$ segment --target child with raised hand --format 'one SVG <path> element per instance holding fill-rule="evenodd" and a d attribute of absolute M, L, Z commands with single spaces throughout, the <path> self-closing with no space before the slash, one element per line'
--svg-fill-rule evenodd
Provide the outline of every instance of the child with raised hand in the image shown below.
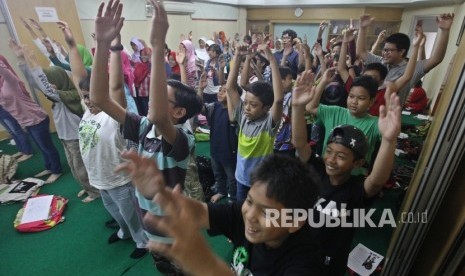
<path fill-rule="evenodd" d="M 385 105 L 385 97 L 384 97 L 386 89 L 385 79 L 387 74 L 387 69 L 383 64 L 375 62 L 366 65 L 362 75 L 367 76 L 371 76 L 378 84 L 378 90 L 374 99 L 373 103 L 370 107 L 368 112 L 374 116 L 379 116 L 379 108 L 381 105 Z M 403 75 L 390 83 L 391 87 L 391 91 L 398 91 L 408 84 L 414 74 L 415 68 L 417 63 L 417 59 L 422 38 L 422 33 L 416 32 L 415 37 L 412 42 L 412 51 Z M 344 84 L 345 90 L 349 93 L 354 80 L 355 73 L 352 64 L 349 66 L 342 62 L 339 62 L 337 66 L 337 70 Z M 355 29 L 347 29 L 343 36 L 340 55 L 342 57 L 346 56 L 348 51 L 348 44 L 355 40 Z"/>
<path fill-rule="evenodd" d="M 128 173 L 139 190 L 146 195 L 151 195 L 154 201 L 166 211 L 167 216 L 162 218 L 146 214 L 144 223 L 172 236 L 175 242 L 169 245 L 151 240 L 148 245 L 149 249 L 160 253 L 174 260 L 188 275 L 321 275 L 320 248 L 313 238 L 310 227 L 306 221 L 301 221 L 291 226 L 283 225 L 278 221 L 267 226 L 268 217 L 264 214 L 269 210 L 281 212 L 285 209 L 298 209 L 309 210 L 316 200 L 317 190 L 306 167 L 297 159 L 284 156 L 271 155 L 266 157 L 254 170 L 251 177 L 252 185 L 248 193 L 246 201 L 242 203 L 208 204 L 190 199 L 181 194 L 178 186 L 173 189 L 166 186 L 162 173 L 157 168 L 156 162 L 129 151 L 123 155 L 128 161 L 117 169 Z M 230 268 L 214 254 L 200 233 L 200 229 L 207 229 L 209 235 L 224 235 L 232 241 L 235 251 Z"/>
<path fill-rule="evenodd" d="M 326 70 L 315 89 L 315 95 L 307 104 L 306 109 L 309 113 L 316 115 L 318 120 L 324 125 L 326 131 L 324 136 L 323 151 L 324 154 L 329 137 L 329 131 L 338 125 L 345 124 L 353 125 L 362 130 L 367 137 L 369 147 L 365 159 L 371 166 L 373 157 L 372 156 L 376 145 L 380 139 L 380 134 L 377 125 L 378 118 L 369 114 L 368 111 L 374 100 L 377 91 L 378 85 L 372 77 L 368 76 L 362 76 L 355 79 L 352 85 L 347 98 L 347 108 L 336 106 L 331 106 L 320 104 L 320 99 L 326 85 L 330 81 L 336 70 L 337 69 L 333 67 Z M 357 174 L 365 174 L 364 168 L 358 168 L 352 173 Z"/>
<path fill-rule="evenodd" d="M 305 130 L 305 105 L 315 97 L 315 92 L 309 87 L 305 89 L 295 89 L 293 93 L 292 125 L 293 129 L 293 142 L 296 148 L 298 155 L 302 162 L 308 163 L 315 182 L 320 185 L 319 199 L 313 208 L 321 213 L 319 219 L 329 221 L 325 216 L 330 216 L 341 221 L 343 214 L 354 214 L 354 209 L 363 208 L 368 206 L 389 178 L 393 165 L 397 137 L 400 133 L 401 119 L 401 106 L 399 102 L 399 98 L 395 93 L 391 93 L 389 87 L 386 93 L 390 97 L 389 106 L 381 106 L 379 119 L 377 126 L 382 137 L 380 147 L 371 172 L 367 177 L 359 175 L 351 175 L 352 170 L 363 165 L 368 146 L 364 133 L 359 129 L 350 125 L 341 125 L 334 128 L 329 135 L 327 145 L 322 158 L 315 156 L 307 142 L 307 134 Z M 343 275 L 346 269 L 348 255 L 355 228 L 351 227 L 322 227 L 316 229 L 316 235 L 322 243 L 323 252 L 325 256 L 324 261 L 326 268 L 326 275 Z M 344 220 L 350 223 L 354 221 L 355 217 L 350 215 Z"/>
<path fill-rule="evenodd" d="M 282 84 L 279 71 L 279 66 L 270 49 L 266 44 L 258 45 L 258 50 L 264 52 L 267 58 L 270 62 L 273 77 L 272 86 L 268 83 L 263 81 L 259 81 L 249 84 L 245 89 L 245 100 L 241 101 L 237 86 L 237 79 L 241 56 L 248 54 L 248 45 L 241 46 L 236 49 L 233 65 L 227 81 L 227 96 L 228 112 L 230 121 L 239 123 L 237 162 L 236 168 L 237 192 L 236 199 L 239 201 L 244 200 L 250 187 L 250 173 L 259 162 L 268 155 L 273 154 L 273 145 L 277 131 L 279 127 L 281 119 L 283 106 L 283 97 Z"/>
<path fill-rule="evenodd" d="M 105 207 L 118 224 L 119 230 L 111 235 L 108 239 L 108 243 L 114 243 L 124 239 L 132 238 L 137 248 L 130 254 L 130 258 L 141 258 L 147 253 L 146 248 L 147 238 L 143 231 L 141 218 L 138 214 L 135 190 L 128 176 L 112 173 L 115 167 L 124 162 L 119 153 L 125 150 L 126 142 L 122 134 L 120 123 L 98 108 L 93 101 L 95 94 L 111 91 L 112 96 L 125 105 L 124 97 L 123 76 L 118 53 L 112 55 L 110 62 L 110 78 L 107 73 L 108 55 L 108 47 L 123 25 L 123 18 L 121 18 L 122 4 L 117 1 L 110 0 L 104 11 L 104 2 L 100 5 L 95 22 L 95 35 L 97 42 L 95 61 L 92 69 L 93 73 L 90 79 L 90 84 L 88 78 L 80 82 L 81 92 L 87 107 L 79 126 L 79 141 L 82 157 L 89 176 L 89 181 L 91 185 L 99 189 Z"/>
<path fill-rule="evenodd" d="M 172 80 L 167 81 L 164 60 L 165 39 L 168 28 L 167 14 L 160 2 L 152 1 L 154 8 L 154 13 L 150 38 L 150 42 L 152 47 L 150 87 L 150 98 L 148 116 L 144 117 L 127 111 L 113 100 L 108 94 L 108 90 L 103 87 L 95 89 L 96 93 L 91 95 L 92 99 L 99 107 L 123 126 L 124 137 L 133 141 L 139 142 L 139 154 L 155 159 L 164 175 L 168 186 L 173 187 L 177 184 L 183 185 L 186 177 L 186 168 L 189 155 L 194 146 L 195 142 L 193 134 L 182 125 L 191 117 L 200 112 L 202 104 L 201 100 L 196 94 L 194 89 L 178 81 Z M 94 69 L 98 68 L 99 72 L 104 72 L 111 41 L 116 37 L 120 30 L 119 21 L 115 19 L 100 23 L 99 18 L 96 22 L 96 37 L 98 38 L 97 31 L 105 35 L 101 39 L 97 39 L 96 55 Z M 147 195 L 142 191 L 136 192 L 140 208 L 145 212 L 149 212 L 158 216 L 163 216 L 163 210 L 156 204 L 151 201 L 153 196 Z M 172 273 L 175 269 L 170 263 L 158 256 L 154 256 L 157 267 L 161 272 Z M 145 228 L 147 236 L 152 240 L 169 243 L 173 240 L 152 229 Z M 93 76 L 105 76 L 105 74 L 93 72 Z M 113 50 L 122 48 L 114 45 Z M 102 81 L 98 81 L 95 85 L 101 85 Z"/>

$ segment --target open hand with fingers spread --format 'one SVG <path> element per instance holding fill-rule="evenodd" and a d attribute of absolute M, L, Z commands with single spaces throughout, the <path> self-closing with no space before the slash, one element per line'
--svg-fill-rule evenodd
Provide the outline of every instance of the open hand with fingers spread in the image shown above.
<path fill-rule="evenodd" d="M 315 92 L 314 87 L 314 75 L 311 69 L 303 72 L 301 76 L 298 77 L 295 83 L 292 94 L 292 106 L 304 106 L 312 100 Z"/>
<path fill-rule="evenodd" d="M 150 0 L 151 3 L 154 9 L 152 20 L 152 26 L 150 36 L 150 42 L 154 48 L 156 46 L 159 47 L 163 47 L 164 49 L 167 31 L 169 27 L 167 15 L 163 5 L 160 1 Z"/>
<path fill-rule="evenodd" d="M 105 4 L 103 3 L 100 4 L 97 16 L 95 20 L 95 38 L 97 42 L 107 43 L 110 44 L 113 39 L 119 34 L 124 22 L 124 18 L 121 15 L 123 6 L 119 0 L 114 1 L 110 0 L 105 9 Z"/>
<path fill-rule="evenodd" d="M 400 133 L 401 127 L 401 107 L 399 98 L 396 92 L 391 90 L 393 89 L 389 86 L 388 86 L 385 93 L 386 101 L 386 105 L 380 106 L 378 125 L 379 130 L 383 138 L 394 143 Z"/>

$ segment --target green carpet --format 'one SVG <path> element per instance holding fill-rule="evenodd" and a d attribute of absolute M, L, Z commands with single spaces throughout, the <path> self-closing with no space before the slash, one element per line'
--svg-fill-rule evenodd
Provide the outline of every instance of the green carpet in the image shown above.
<path fill-rule="evenodd" d="M 64 222 L 46 231 L 34 233 L 20 233 L 13 228 L 13 222 L 18 211 L 24 203 L 15 203 L 7 205 L 0 205 L 0 275 L 135 275 L 139 276 L 148 275 L 162 275 L 156 271 L 149 254 L 138 260 L 130 259 L 129 254 L 135 249 L 133 241 L 120 241 L 113 244 L 107 244 L 107 238 L 115 231 L 105 227 L 104 222 L 110 219 L 110 215 L 106 211 L 100 199 L 84 205 L 76 196 L 80 189 L 73 177 L 66 162 L 63 149 L 60 142 L 53 133 L 53 140 L 59 150 L 64 173 L 55 183 L 46 185 L 41 188 L 40 194 L 49 194 L 60 195 L 70 200 L 64 213 L 66 218 Z M 16 176 L 17 180 L 30 177 L 44 169 L 40 153 L 34 147 L 34 157 L 20 164 Z M 224 236 L 212 238 L 208 237 L 208 241 L 214 250 L 226 260 L 231 258 L 232 248 Z M 12 154 L 16 152 L 16 147 L 9 145 L 7 141 L 1 141 L 0 147 L 1 152 Z M 209 148 L 208 143 L 202 142 L 197 146 L 197 154 L 209 156 Z"/>

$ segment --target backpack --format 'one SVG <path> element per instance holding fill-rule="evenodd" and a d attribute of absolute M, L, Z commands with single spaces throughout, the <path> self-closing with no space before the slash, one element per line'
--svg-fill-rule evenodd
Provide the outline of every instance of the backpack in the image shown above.
<path fill-rule="evenodd" d="M 64 221 L 65 217 L 63 216 L 63 212 L 68 201 L 69 200 L 65 198 L 60 196 L 53 195 L 50 207 L 48 219 L 21 223 L 27 203 L 31 199 L 45 196 L 49 195 L 43 194 L 32 197 L 25 202 L 23 206 L 18 212 L 16 217 L 14 221 L 14 225 L 15 229 L 21 232 L 37 232 L 47 230 L 55 226 L 59 223 Z"/>
<path fill-rule="evenodd" d="M 10 184 L 12 179 L 16 172 L 18 166 L 18 162 L 16 158 L 15 158 L 11 155 L 4 154 L 0 156 L 0 183 L 6 184 Z"/>

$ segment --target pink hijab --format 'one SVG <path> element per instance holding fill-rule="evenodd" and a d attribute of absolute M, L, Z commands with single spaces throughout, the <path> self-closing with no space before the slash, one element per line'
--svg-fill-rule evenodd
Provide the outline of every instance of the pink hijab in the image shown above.
<path fill-rule="evenodd" d="M 121 56 L 123 68 L 124 80 L 127 85 L 128 85 L 131 95 L 131 96 L 136 97 L 136 94 L 134 90 L 134 80 L 135 80 L 134 76 L 133 69 L 130 62 L 130 57 L 123 51 L 121 51 Z"/>
<path fill-rule="evenodd" d="M 194 46 L 190 40 L 185 40 L 180 43 L 185 46 L 186 52 L 186 60 L 187 58 L 186 72 L 188 79 L 188 85 L 192 87 L 195 87 L 195 82 L 196 66 L 195 62 L 196 58 L 194 50 Z"/>

